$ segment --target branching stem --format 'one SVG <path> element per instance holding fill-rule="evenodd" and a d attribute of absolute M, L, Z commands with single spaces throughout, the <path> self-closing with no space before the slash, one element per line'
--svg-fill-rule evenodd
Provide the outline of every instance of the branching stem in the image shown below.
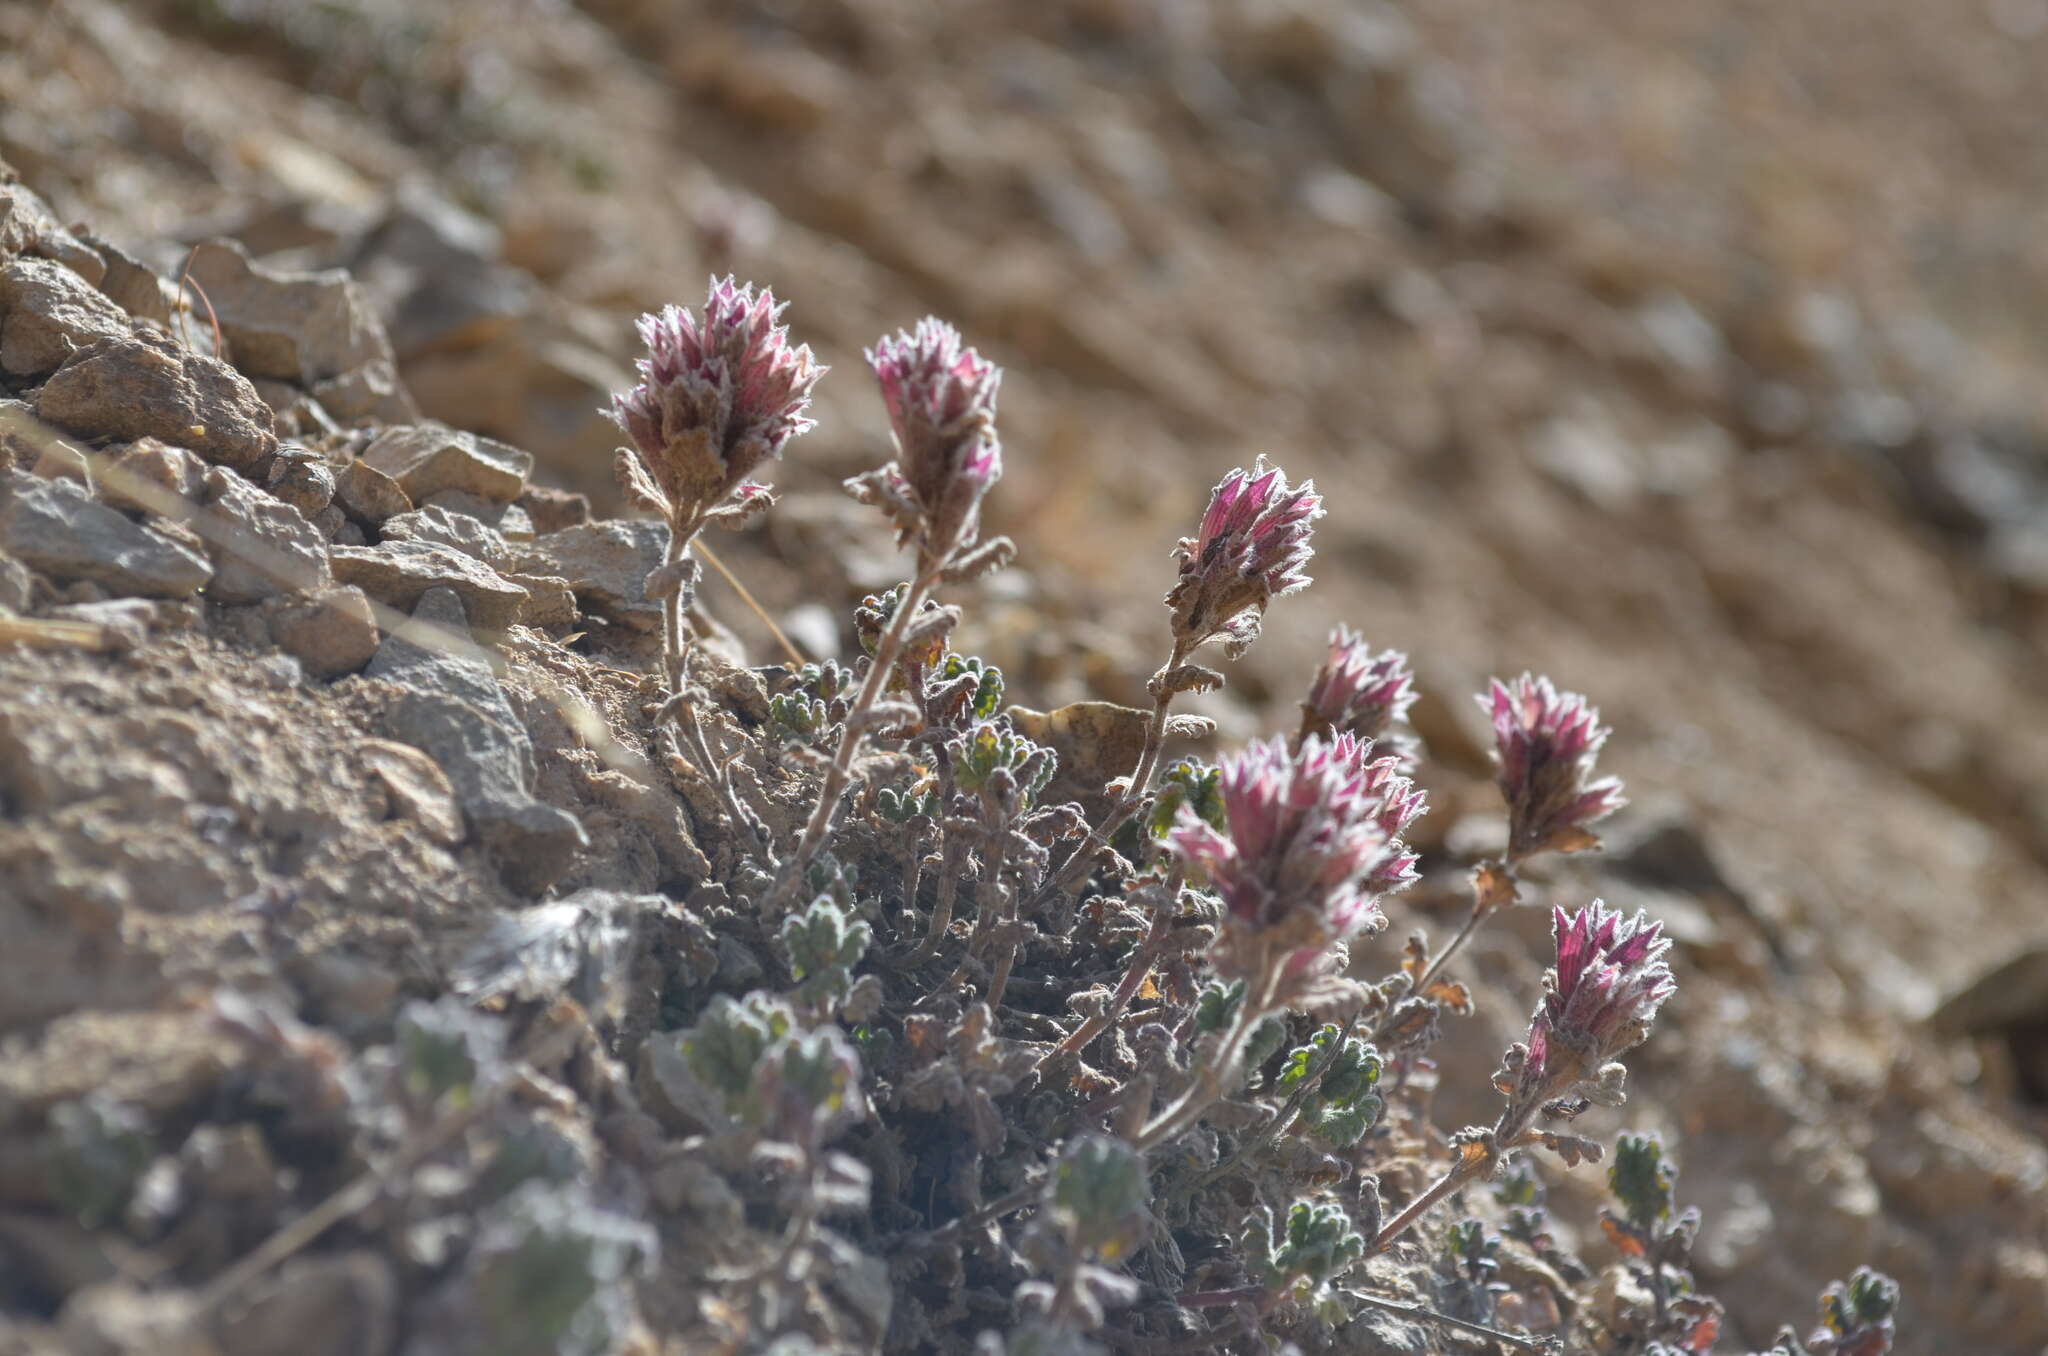
<path fill-rule="evenodd" d="M 1137 809 L 1153 780 L 1164 744 L 1172 691 L 1161 691 L 1155 694 L 1155 703 L 1139 759 L 1124 793 L 1118 798 L 1099 825 L 1092 829 L 1080 848 L 1072 853 L 1032 901 L 1035 908 L 1078 888 L 1097 855 L 1108 846 L 1112 838 Z M 1187 659 L 1188 648 L 1177 642 L 1166 665 L 1159 671 L 1162 675 L 1181 667 Z"/>
<path fill-rule="evenodd" d="M 939 569 L 929 565 L 919 569 L 878 642 L 876 653 L 849 710 L 839 743 L 825 775 L 818 801 L 798 843 L 784 867 L 777 892 L 787 891 L 791 883 L 801 878 L 825 843 L 840 801 L 846 791 L 867 727 L 865 716 L 883 692 L 899 658 L 906 632 L 938 578 Z"/>
<path fill-rule="evenodd" d="M 1185 877 L 1185 865 L 1177 864 L 1162 887 L 1166 897 L 1155 910 L 1150 930 L 1133 953 L 1124 975 L 1105 1008 L 1099 1013 L 1087 1019 L 1070 1035 L 1038 1062 L 1037 1070 L 1042 1071 L 1057 1060 L 1077 1055 L 1118 1020 L 1137 994 L 1160 954 L 1174 918 Z"/>

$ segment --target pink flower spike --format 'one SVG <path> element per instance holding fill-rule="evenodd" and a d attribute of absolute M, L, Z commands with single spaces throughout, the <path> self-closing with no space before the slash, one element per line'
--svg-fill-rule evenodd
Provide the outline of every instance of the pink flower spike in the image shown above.
<path fill-rule="evenodd" d="M 916 544 L 922 566 L 935 569 L 955 560 L 976 543 L 981 502 L 1002 473 L 1001 447 L 993 425 L 1001 370 L 963 345 L 956 329 L 929 316 L 911 330 L 881 339 L 866 356 L 878 379 L 896 445 L 897 458 L 880 469 L 847 480 L 846 487 L 856 498 L 881 508 L 894 520 L 899 545 Z"/>
<path fill-rule="evenodd" d="M 701 318 L 674 304 L 641 317 L 636 328 L 648 353 L 636 363 L 640 383 L 614 397 L 609 415 L 630 438 L 635 466 L 624 466 L 629 497 L 665 503 L 673 529 L 688 537 L 740 489 L 748 476 L 814 423 L 803 416 L 817 380 L 828 369 L 814 362 L 808 346 L 792 347 L 778 318 L 783 308 L 766 288 L 759 292 L 730 278 L 712 281 Z"/>
<path fill-rule="evenodd" d="M 1392 760 L 1366 761 L 1371 746 L 1341 733 L 1330 741 L 1311 735 L 1296 752 L 1282 739 L 1258 743 L 1223 761 L 1219 784 L 1228 831 L 1220 834 L 1186 807 L 1168 836 L 1169 849 L 1206 874 L 1223 900 L 1228 918 L 1217 945 L 1217 961 L 1226 971 L 1245 975 L 1281 957 L 1311 958 L 1379 923 L 1378 896 L 1413 881 L 1415 860 L 1395 834 L 1423 809 L 1423 797 L 1406 778 L 1392 774 Z"/>
<path fill-rule="evenodd" d="M 1382 740 L 1394 724 L 1402 721 L 1418 696 L 1406 654 L 1390 650 L 1375 654 L 1363 638 L 1341 624 L 1331 635 L 1329 653 L 1313 679 L 1303 709 L 1302 734 L 1348 731 L 1362 740 Z M 1408 763 L 1412 754 L 1405 739 L 1382 747 Z"/>
<path fill-rule="evenodd" d="M 1553 924 L 1557 961 L 1545 978 L 1546 993 L 1533 1015 L 1516 1089 L 1520 1097 L 1542 1101 L 1579 1094 L 1610 1101 L 1619 1099 L 1619 1070 L 1607 1067 L 1616 1057 L 1644 1041 L 1661 1006 L 1676 990 L 1676 980 L 1663 958 L 1671 943 L 1661 935 L 1661 925 L 1640 911 L 1630 920 L 1597 900 L 1575 914 L 1554 908 Z"/>
<path fill-rule="evenodd" d="M 1586 827 L 1625 805 L 1620 779 L 1591 777 L 1598 752 L 1611 732 L 1598 724 L 1598 713 L 1581 695 L 1557 690 L 1549 680 L 1525 673 L 1511 685 L 1494 680 L 1488 695 L 1478 698 L 1494 726 L 1499 785 L 1508 807 L 1510 823 L 1509 859 L 1516 862 L 1542 851 L 1574 852 L 1598 846 L 1598 840 Z"/>
<path fill-rule="evenodd" d="M 1308 544 L 1314 520 L 1323 515 L 1321 500 L 1310 481 L 1291 489 L 1278 467 L 1269 469 L 1261 456 L 1250 470 L 1236 468 L 1215 489 L 1196 538 L 1183 538 L 1175 548 L 1180 578 L 1167 597 L 1176 644 L 1184 654 L 1215 639 L 1224 642 L 1226 653 L 1235 659 L 1256 639 L 1265 608 L 1273 598 L 1299 591 L 1311 581 L 1301 570 L 1313 553 Z"/>

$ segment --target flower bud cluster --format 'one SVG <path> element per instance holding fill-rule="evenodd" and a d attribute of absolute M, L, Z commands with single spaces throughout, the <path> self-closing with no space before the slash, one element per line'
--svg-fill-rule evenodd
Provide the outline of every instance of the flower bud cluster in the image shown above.
<path fill-rule="evenodd" d="M 1382 741 L 1392 726 L 1401 721 L 1418 696 L 1406 654 L 1391 650 L 1374 653 L 1361 636 L 1340 624 L 1332 634 L 1328 656 L 1316 673 L 1303 706 L 1302 734 L 1319 733 L 1327 737 L 1337 732 L 1347 732 L 1364 741 Z M 1385 752 L 1397 751 L 1383 746 Z"/>
<path fill-rule="evenodd" d="M 1598 713 L 1581 695 L 1557 690 L 1549 680 L 1525 673 L 1511 684 L 1494 681 L 1488 694 L 1478 698 L 1495 728 L 1499 786 L 1508 806 L 1510 822 L 1509 861 L 1519 861 L 1541 851 L 1573 852 L 1597 846 L 1598 840 L 1584 827 L 1607 816 L 1625 804 L 1619 778 L 1592 778 L 1595 758 L 1611 731 L 1598 723 Z"/>
<path fill-rule="evenodd" d="M 975 543 L 982 500 L 1002 474 L 1001 448 L 994 421 L 1001 370 L 964 345 L 953 326 L 927 316 L 913 330 L 882 339 L 866 355 L 880 385 L 897 450 L 897 459 L 876 471 L 848 480 L 847 488 L 862 500 L 882 507 L 896 524 L 899 545 L 915 545 L 923 568 L 942 566 Z"/>
<path fill-rule="evenodd" d="M 1620 1104 L 1622 1068 L 1612 1060 L 1646 1040 L 1659 1007 L 1676 989 L 1675 978 L 1663 958 L 1671 943 L 1661 935 L 1661 925 L 1639 912 L 1630 920 L 1597 900 L 1575 914 L 1552 910 L 1557 963 L 1545 976 L 1546 993 L 1532 1015 L 1527 1042 L 1511 1050 L 1500 1081 L 1519 1106 L 1579 1095 L 1606 1104 Z"/>
<path fill-rule="evenodd" d="M 1215 639 L 1224 642 L 1226 654 L 1236 659 L 1257 638 L 1264 610 L 1272 599 L 1302 590 L 1312 581 L 1300 571 L 1313 554 L 1309 541 L 1315 520 L 1323 516 L 1322 502 L 1311 481 L 1290 488 L 1282 472 L 1259 458 L 1251 469 L 1234 469 L 1215 489 L 1196 536 L 1180 540 L 1174 553 L 1179 563 L 1179 580 L 1166 597 L 1175 644 L 1184 654 Z"/>
<path fill-rule="evenodd" d="M 712 281 L 701 318 L 674 304 L 641 317 L 637 327 L 648 354 L 636 363 L 640 383 L 613 398 L 610 416 L 630 438 L 633 448 L 616 464 L 623 488 L 632 501 L 664 513 L 679 536 L 689 537 L 707 520 L 748 516 L 767 505 L 767 491 L 746 479 L 814 422 L 804 417 L 815 383 L 828 369 L 814 362 L 808 346 L 792 347 L 772 292 L 727 279 Z"/>
<path fill-rule="evenodd" d="M 1256 970 L 1278 941 L 1282 951 L 1317 953 L 1381 922 L 1376 899 L 1415 880 L 1415 858 L 1398 836 L 1425 807 L 1425 796 L 1397 771 L 1395 759 L 1370 760 L 1371 746 L 1342 733 L 1329 741 L 1312 735 L 1295 751 L 1284 738 L 1254 744 L 1222 763 L 1220 783 L 1228 831 L 1222 834 L 1191 810 L 1184 810 L 1168 838 L 1170 850 L 1206 873 L 1225 904 L 1226 918 L 1217 956 L 1227 974 Z"/>

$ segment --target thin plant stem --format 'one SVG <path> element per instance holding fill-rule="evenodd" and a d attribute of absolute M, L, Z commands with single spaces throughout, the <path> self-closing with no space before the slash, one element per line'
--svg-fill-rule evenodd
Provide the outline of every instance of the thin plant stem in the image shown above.
<path fill-rule="evenodd" d="M 1539 1339 L 1530 1339 L 1463 1319 L 1417 1304 L 1410 1304 L 1355 1292 L 1347 1292 L 1346 1297 L 1371 1307 L 1494 1340 L 1521 1351 L 1544 1352 L 1551 1348 Z M 1185 1308 L 1204 1308 L 1256 1304 L 1270 1294 L 1265 1286 L 1246 1286 L 1227 1290 L 1188 1293 L 1177 1297 L 1177 1302 Z"/>
<path fill-rule="evenodd" d="M 1098 853 L 1109 846 L 1110 840 L 1135 811 L 1152 782 L 1163 746 L 1172 692 L 1155 695 L 1155 706 L 1147 727 L 1144 745 L 1126 791 L 1118 798 L 1100 824 L 1092 829 L 1080 848 L 1072 853 L 1032 901 L 1035 907 L 1078 887 Z M 1179 668 L 1187 660 L 1187 647 L 1177 642 L 1161 674 Z"/>
<path fill-rule="evenodd" d="M 1480 1336 L 1505 1344 L 1517 1350 L 1542 1353 L 1555 1349 L 1551 1344 L 1542 1340 L 1523 1337 L 1456 1317 L 1421 1305 L 1410 1304 L 1348 1291 L 1346 1297 L 1371 1307 Z"/>
<path fill-rule="evenodd" d="M 1442 1200 L 1491 1171 L 1499 1163 L 1502 1150 L 1516 1145 L 1545 1100 L 1540 1096 L 1515 1101 L 1505 1108 L 1492 1132 L 1491 1144 L 1483 1147 L 1481 1152 L 1468 1153 L 1461 1149 L 1458 1159 L 1441 1177 L 1390 1221 L 1386 1222 L 1363 1254 L 1368 1257 L 1387 1251 L 1419 1219 Z"/>
<path fill-rule="evenodd" d="M 1133 1353 L 1137 1356 L 1186 1356 L 1209 1349 L 1245 1334 L 1247 1330 L 1241 1313 L 1234 1313 L 1216 1328 L 1208 1332 L 1177 1338 L 1149 1338 L 1122 1332 L 1114 1328 L 1102 1328 L 1099 1335 L 1119 1350 Z"/>
<path fill-rule="evenodd" d="M 1040 1060 L 1037 1069 L 1042 1071 L 1056 1060 L 1077 1055 L 1120 1018 L 1123 1012 L 1134 999 L 1157 959 L 1171 926 L 1185 875 L 1185 866 L 1176 864 L 1163 888 L 1167 898 L 1155 909 L 1151 929 L 1134 952 L 1119 985 L 1102 1011 L 1084 1021 L 1076 1030 Z"/>
<path fill-rule="evenodd" d="M 878 643 L 876 654 L 848 712 L 841 740 L 827 769 L 819 799 L 797 845 L 784 868 L 783 886 L 802 876 L 824 844 L 839 803 L 850 780 L 853 763 L 865 736 L 865 716 L 883 691 L 900 654 L 906 632 L 939 574 L 937 567 L 920 568 Z"/>
<path fill-rule="evenodd" d="M 959 881 L 960 867 L 954 842 L 941 823 L 941 874 L 937 896 L 926 937 L 909 959 L 910 964 L 919 964 L 935 955 L 952 922 Z"/>
<path fill-rule="evenodd" d="M 913 837 L 906 867 L 903 900 L 905 914 L 908 921 L 915 921 L 918 895 L 920 891 L 925 858 L 926 854 L 922 843 Z"/>
<path fill-rule="evenodd" d="M 1144 1127 L 1133 1143 L 1142 1152 L 1158 1146 L 1190 1127 L 1215 1102 L 1228 1093 L 1239 1074 L 1243 1050 L 1252 1032 L 1270 1013 L 1277 981 L 1277 965 L 1264 967 L 1257 993 L 1248 992 L 1233 1024 L 1219 1044 L 1212 1059 L 1206 1063 L 1177 1100 Z"/>
<path fill-rule="evenodd" d="M 1015 888 L 1005 889 L 1001 882 L 1001 871 L 1007 856 L 1008 831 L 1005 826 L 994 835 L 995 841 L 982 877 L 991 888 L 992 897 L 983 907 L 983 919 L 996 915 L 1000 922 L 991 925 L 991 931 L 1013 921 L 1017 901 Z M 1012 937 L 1005 941 L 984 999 L 992 1011 L 998 1008 L 1009 978 L 1017 947 Z M 977 949 L 971 946 L 970 955 Z"/>
<path fill-rule="evenodd" d="M 807 662 L 805 657 L 737 576 L 717 555 L 701 542 L 695 542 L 695 550 L 726 582 L 766 628 L 791 664 L 800 667 Z"/>
<path fill-rule="evenodd" d="M 477 1090 L 468 1102 L 452 1107 L 410 1139 L 386 1164 L 371 1168 L 275 1232 L 199 1290 L 195 1305 L 199 1314 L 212 1313 L 261 1276 L 312 1244 L 326 1231 L 370 1205 L 390 1183 L 403 1179 L 430 1156 L 491 1114 L 514 1080 L 510 1076 Z M 547 1065 L 570 1051 L 581 1031 L 574 1027 L 557 1027 L 530 1039 L 518 1062 L 531 1066 Z"/>
<path fill-rule="evenodd" d="M 1356 1026 L 1361 1013 L 1354 1011 L 1342 1024 L 1340 1036 L 1322 1056 L 1320 1060 L 1276 1113 L 1262 1128 L 1241 1142 L 1231 1155 L 1204 1173 L 1188 1188 L 1189 1192 L 1198 1190 L 1221 1178 L 1246 1157 L 1264 1146 L 1286 1130 L 1342 1052 L 1345 1041 Z"/>
<path fill-rule="evenodd" d="M 1481 924 L 1499 910 L 1498 906 L 1490 905 L 1475 885 L 1475 897 L 1473 907 L 1460 929 L 1443 949 L 1434 957 L 1416 982 L 1415 991 L 1419 992 L 1427 987 L 1476 932 Z M 1515 879 L 1516 859 L 1511 857 L 1499 863 L 1511 884 Z"/>
<path fill-rule="evenodd" d="M 1468 1159 L 1461 1154 L 1459 1160 L 1434 1183 L 1390 1221 L 1385 1224 L 1366 1249 L 1366 1256 L 1376 1255 L 1387 1250 L 1414 1224 L 1433 1207 L 1483 1174 L 1492 1164 L 1492 1155 L 1479 1155 Z"/>
<path fill-rule="evenodd" d="M 684 628 L 685 612 L 684 589 L 678 586 L 663 599 L 663 618 L 664 666 L 670 692 L 677 699 L 681 699 L 688 654 L 688 641 Z M 664 566 L 673 566 L 687 557 L 692 537 L 673 523 L 664 557 Z"/>

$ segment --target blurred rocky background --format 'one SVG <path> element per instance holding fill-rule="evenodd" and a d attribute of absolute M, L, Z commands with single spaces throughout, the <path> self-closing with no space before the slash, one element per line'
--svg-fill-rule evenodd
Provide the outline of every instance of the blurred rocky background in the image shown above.
<path fill-rule="evenodd" d="M 1335 621 L 1416 656 L 1434 805 L 1422 834 L 1444 886 L 1396 905 L 1395 926 L 1455 927 L 1459 874 L 1496 818 L 1473 691 L 1528 666 L 1590 695 L 1617 730 L 1605 758 L 1636 800 L 1604 858 L 1555 873 L 1533 895 L 1649 908 L 1678 940 L 1679 995 L 1634 1063 L 1629 1120 L 1665 1131 L 1704 1215 L 1701 1281 L 1730 1305 L 1733 1343 L 1809 1320 L 1818 1287 L 1867 1261 L 1903 1283 L 1902 1352 L 2041 1353 L 2048 1339 L 2048 633 L 2048 2 L 1497 3 L 1486 0 L 756 0 L 353 0 L 0 0 L 0 157 L 100 261 L 99 291 L 210 346 L 208 307 L 287 438 L 436 421 L 480 438 L 356 451 L 384 475 L 327 493 L 332 580 L 409 611 L 429 585 L 362 558 L 398 511 L 487 507 L 504 540 L 478 549 L 532 621 L 590 607 L 596 555 L 635 549 L 592 528 L 533 557 L 492 555 L 578 528 L 564 489 L 614 514 L 604 402 L 631 370 L 633 318 L 731 270 L 787 298 L 792 332 L 835 367 L 777 480 L 788 497 L 761 530 L 716 548 L 807 652 L 842 651 L 858 596 L 899 577 L 883 531 L 835 487 L 886 456 L 886 427 L 860 349 L 931 311 L 1001 363 L 1008 474 L 990 510 L 1023 556 L 969 599 L 961 646 L 1002 664 L 1018 701 L 1137 700 L 1163 649 L 1167 552 L 1221 472 L 1261 451 L 1326 494 L 1312 590 L 1273 609 L 1264 640 L 1210 705 L 1222 746 L 1281 724 Z M 94 900 L 100 873 L 160 871 L 142 921 L 112 922 L 92 984 L 30 993 L 50 951 L 0 938 L 0 1136 L 99 1082 L 160 1111 L 203 1099 L 229 1059 L 181 1016 L 181 993 L 249 971 L 247 901 L 268 882 L 328 870 L 288 981 L 310 1020 L 346 1033 L 432 981 L 404 949 L 437 910 L 489 911 L 501 891 L 581 884 L 572 834 L 520 790 L 454 786 L 467 810 L 554 854 L 540 881 L 486 881 L 427 832 L 381 848 L 232 861 L 202 846 L 140 848 L 29 821 L 115 796 L 133 817 L 247 794 L 300 835 L 335 759 L 401 801 L 434 778 L 348 735 L 352 699 L 227 667 L 103 666 L 0 652 L 0 895 Z M 1485 1075 L 1535 996 L 1548 919 L 1533 909 L 1474 948 L 1485 1004 L 1445 1045 L 1445 1123 L 1491 1116 Z M 48 1192 L 0 1153 L 0 1308 L 47 1319 L 74 1290 L 136 1271 L 38 1223 Z M 39 383 L 96 322 L 39 302 L 35 270 L 7 281 L 6 395 Z M 258 1143 L 239 1217 L 207 1242 L 224 1261 L 259 1236 L 274 1170 Z M 767 633 L 715 577 L 703 601 L 753 663 L 775 658 Z M 1553 1174 L 1553 1219 L 1590 1221 L 1600 1173 Z M 142 789 L 141 764 L 227 765 L 220 787 Z M 691 842 L 660 840 L 636 888 L 690 880 Z M 286 644 L 313 670 L 361 667 L 360 655 Z M 268 636 L 330 625 L 269 608 Z M 190 594 L 166 557 L 155 596 Z"/>

